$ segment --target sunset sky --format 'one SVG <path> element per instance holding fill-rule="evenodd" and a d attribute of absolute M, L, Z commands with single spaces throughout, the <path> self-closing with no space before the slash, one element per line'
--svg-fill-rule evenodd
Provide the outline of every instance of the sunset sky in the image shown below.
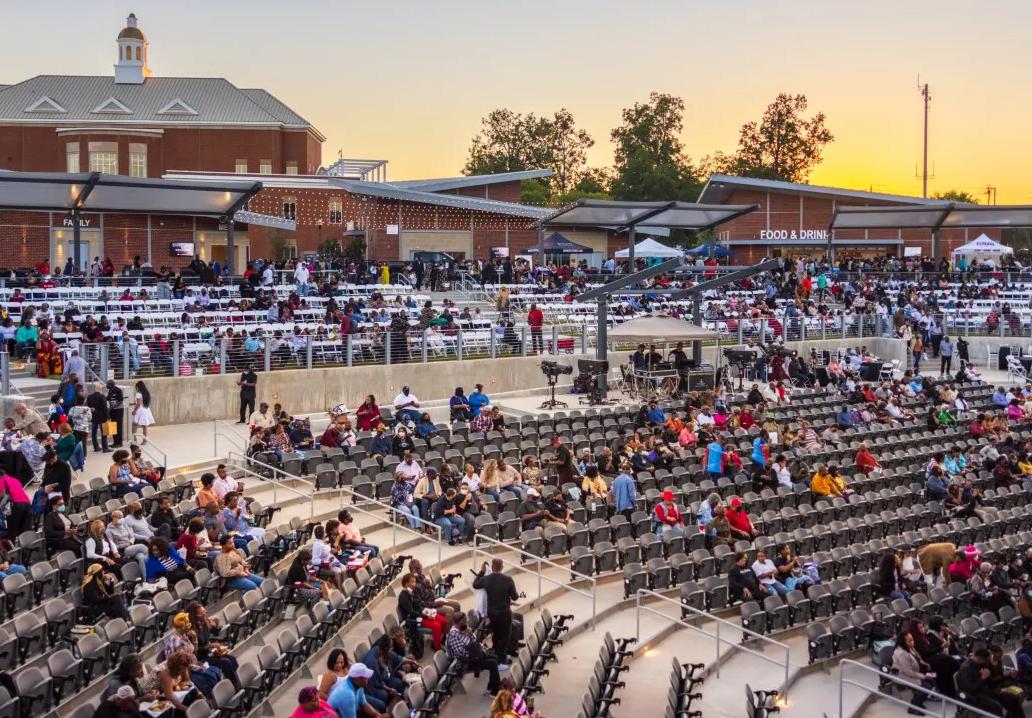
<path fill-rule="evenodd" d="M 929 190 L 964 189 L 985 199 L 985 185 L 995 185 L 1000 203 L 1032 203 L 1031 67 L 1026 46 L 1032 6 L 1027 0 L 905 0 L 846 3 L 833 0 L 740 0 L 736 2 L 571 0 L 397 0 L 369 2 L 346 0 L 193 0 L 125 2 L 49 0 L 45 3 L 5 2 L 0 29 L 0 84 L 11 84 L 37 74 L 112 74 L 116 35 L 131 10 L 150 40 L 150 66 L 158 76 L 223 76 L 242 87 L 265 87 L 311 121 L 325 134 L 324 163 L 342 151 L 347 157 L 389 159 L 389 177 L 398 179 L 459 174 L 481 117 L 496 107 L 547 114 L 565 105 L 595 138 L 591 164 L 608 165 L 613 158 L 608 132 L 619 120 L 621 110 L 657 90 L 683 96 L 687 109 L 683 140 L 692 158 L 735 147 L 739 125 L 758 116 L 779 91 L 807 94 L 811 109 L 824 111 L 836 138 L 810 182 L 896 193 L 920 194 L 921 111 L 917 74 L 932 87 L 931 158 L 936 173 Z"/>

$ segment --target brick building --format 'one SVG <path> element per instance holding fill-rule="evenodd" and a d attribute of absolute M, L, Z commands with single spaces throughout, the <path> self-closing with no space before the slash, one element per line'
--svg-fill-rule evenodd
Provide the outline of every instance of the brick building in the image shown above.
<path fill-rule="evenodd" d="M 265 188 L 251 203 L 251 211 L 288 220 L 268 226 L 237 223 L 235 266 L 254 256 L 314 251 L 324 239 L 365 238 L 370 259 L 408 259 L 416 249 L 444 250 L 458 257 L 487 257 L 492 247 L 507 247 L 515 255 L 536 244 L 535 222 L 549 211 L 520 204 L 521 181 L 548 176 L 549 170 L 497 175 L 386 182 L 386 160 L 339 160 L 326 168 L 321 167 L 323 135 L 304 118 L 264 89 L 240 89 L 224 79 L 155 77 L 149 67 L 149 42 L 132 14 L 116 39 L 117 59 L 112 76 L 37 76 L 11 86 L 0 85 L 0 170 L 35 172 L 95 172 L 142 177 L 261 181 Z M 184 247 L 189 245 L 206 259 L 226 260 L 226 236 L 213 220 L 162 215 L 84 215 L 80 221 L 84 263 L 96 256 L 109 256 L 118 267 L 140 254 L 155 266 L 185 264 Z M 0 240 L 8 250 L 0 264 L 13 267 L 32 266 L 44 260 L 62 268 L 70 253 L 71 219 L 63 214 L 0 211 Z M 610 250 L 607 233 L 586 232 L 577 240 L 603 254 Z"/>
<path fill-rule="evenodd" d="M 791 256 L 824 256 L 830 253 L 835 257 L 932 256 L 932 237 L 929 229 L 829 230 L 836 206 L 945 206 L 946 201 L 769 180 L 714 174 L 709 178 L 698 199 L 700 203 L 723 204 L 756 204 L 757 210 L 721 226 L 718 231 L 719 241 L 732 250 L 732 264 L 752 264 L 768 257 Z M 1001 230 L 993 228 L 941 229 L 937 244 L 937 256 L 949 256 L 952 250 L 984 233 L 999 242 Z"/>

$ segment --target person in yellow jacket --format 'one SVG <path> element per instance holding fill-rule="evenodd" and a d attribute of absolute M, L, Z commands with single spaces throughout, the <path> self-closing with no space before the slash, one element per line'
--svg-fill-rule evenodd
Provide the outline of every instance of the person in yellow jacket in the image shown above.
<path fill-rule="evenodd" d="M 845 485 L 843 479 L 834 477 L 825 465 L 822 464 L 817 466 L 816 472 L 812 478 L 811 483 L 811 491 L 814 495 L 827 497 L 838 496 L 843 496 Z"/>

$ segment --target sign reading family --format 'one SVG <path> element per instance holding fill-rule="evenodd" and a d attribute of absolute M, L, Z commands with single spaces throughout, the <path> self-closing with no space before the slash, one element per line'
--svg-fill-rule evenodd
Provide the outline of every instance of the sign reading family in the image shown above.
<path fill-rule="evenodd" d="M 804 229 L 802 230 L 760 230 L 760 240 L 818 240 L 827 241 L 829 238 L 829 230 Z"/>

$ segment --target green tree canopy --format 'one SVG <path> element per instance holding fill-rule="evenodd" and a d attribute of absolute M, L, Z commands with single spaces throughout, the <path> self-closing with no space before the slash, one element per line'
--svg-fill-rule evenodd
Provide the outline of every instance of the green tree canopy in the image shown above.
<path fill-rule="evenodd" d="M 794 182 L 806 182 L 812 170 L 821 162 L 823 147 L 834 140 L 834 136 L 825 126 L 826 115 L 820 111 L 807 120 L 804 116 L 808 105 L 806 96 L 780 93 L 766 109 L 759 122 L 753 121 L 741 126 L 737 151 L 731 156 L 718 154 L 715 158 L 715 167 L 728 174 Z"/>
<path fill-rule="evenodd" d="M 549 180 L 536 181 L 545 188 L 544 192 L 524 182 L 524 202 L 545 203 L 555 195 L 562 195 L 574 189 L 588 170 L 586 153 L 594 144 L 594 140 L 588 132 L 577 127 L 572 113 L 564 107 L 550 117 L 539 117 L 531 113 L 523 114 L 504 108 L 495 110 L 482 119 L 481 131 L 472 141 L 464 171 L 468 175 L 498 173 L 537 169 L 551 169 L 554 174 Z"/>
<path fill-rule="evenodd" d="M 647 103 L 636 103 L 622 112 L 622 124 L 612 130 L 611 137 L 615 145 L 615 162 L 611 190 L 613 198 L 635 201 L 662 200 L 666 199 L 695 200 L 701 184 L 695 170 L 685 154 L 679 136 L 683 128 L 684 101 L 672 95 L 652 92 Z"/>
<path fill-rule="evenodd" d="M 972 203 L 977 204 L 979 200 L 973 195 L 967 191 L 959 190 L 947 190 L 939 192 L 933 193 L 932 197 L 935 199 L 946 200 L 956 202 Z"/>

